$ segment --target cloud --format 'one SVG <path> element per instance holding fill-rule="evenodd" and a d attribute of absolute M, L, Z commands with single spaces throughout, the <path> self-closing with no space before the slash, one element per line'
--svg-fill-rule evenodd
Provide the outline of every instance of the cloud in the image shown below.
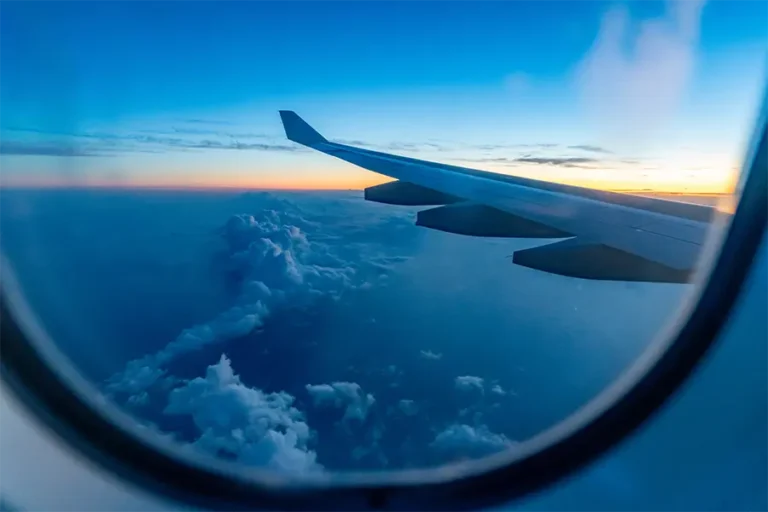
<path fill-rule="evenodd" d="M 29 156 L 75 157 L 105 156 L 104 154 L 87 149 L 74 145 L 69 145 L 50 143 L 27 142 L 11 141 L 5 140 L 0 142 L 0 154 L 6 155 Z"/>
<path fill-rule="evenodd" d="M 239 139 L 268 139 L 273 138 L 268 135 L 263 133 L 245 132 L 204 128 L 191 127 L 181 126 L 183 127 L 174 126 L 170 130 L 170 133 L 176 134 L 193 135 L 206 135 L 238 140 Z M 143 133 L 151 133 L 164 135 L 169 133 L 168 130 L 142 130 Z"/>
<path fill-rule="evenodd" d="M 350 219 L 350 207 L 359 208 L 359 198 L 351 201 L 343 196 L 300 196 L 250 192 L 237 196 L 236 203 L 254 208 L 258 214 L 234 214 L 216 231 L 226 248 L 216 260 L 216 268 L 233 288 L 232 306 L 214 317 L 186 329 L 159 350 L 128 362 L 123 370 L 109 377 L 103 384 L 104 393 L 119 402 L 126 402 L 133 396 L 149 390 L 150 403 L 162 392 L 163 398 L 174 377 L 166 371 L 180 356 L 246 336 L 263 326 L 272 315 L 289 310 L 297 312 L 308 311 L 319 303 L 342 300 L 346 292 L 382 282 L 395 263 L 405 261 L 392 253 L 410 240 L 408 233 L 413 233 L 411 215 L 374 207 L 365 210 L 368 214 Z M 317 214 L 327 220 L 324 224 L 305 219 Z"/>
<path fill-rule="evenodd" d="M 407 399 L 403 399 L 398 402 L 398 407 L 401 412 L 407 416 L 413 416 L 417 415 L 419 411 L 419 407 L 413 400 Z"/>
<path fill-rule="evenodd" d="M 502 434 L 493 433 L 485 426 L 474 427 L 464 424 L 452 424 L 438 434 L 430 445 L 432 449 L 452 459 L 461 458 L 478 458 L 502 451 L 517 444 Z"/>
<path fill-rule="evenodd" d="M 142 395 L 142 401 L 146 402 L 145 390 L 155 385 L 166 374 L 165 370 L 161 369 L 154 359 L 159 359 L 159 357 L 145 357 L 128 362 L 124 371 L 108 380 L 106 388 L 108 392 L 120 392 L 130 395 L 129 402 L 135 395 Z"/>
<path fill-rule="evenodd" d="M 607 134 L 618 134 L 634 144 L 662 126 L 680 104 L 695 68 L 701 16 L 704 0 L 668 0 L 662 17 L 640 21 L 633 20 L 625 6 L 613 8 L 605 14 L 598 34 L 591 48 L 578 67 L 576 77 L 586 107 Z"/>
<path fill-rule="evenodd" d="M 320 297 L 337 298 L 346 289 L 354 286 L 355 269 L 338 258 L 329 257 L 328 248 L 323 244 L 309 241 L 301 228 L 285 221 L 303 222 L 300 216 L 287 212 L 279 213 L 273 210 L 264 210 L 258 218 L 252 215 L 242 214 L 231 217 L 219 232 L 230 250 L 226 262 L 226 269 L 239 277 L 239 292 L 234 305 L 210 320 L 182 331 L 177 338 L 157 352 L 129 362 L 124 370 L 107 379 L 105 389 L 110 394 L 137 394 L 149 389 L 166 377 L 164 367 L 181 355 L 198 350 L 206 346 L 244 336 L 261 326 L 274 309 L 288 303 L 293 307 L 305 306 Z"/>
<path fill-rule="evenodd" d="M 424 359 L 433 360 L 440 360 L 442 357 L 442 353 L 436 353 L 429 350 L 422 350 L 421 349 L 420 354 Z"/>
<path fill-rule="evenodd" d="M 176 126 L 121 132 L 89 131 L 59 131 L 26 127 L 16 127 L 4 128 L 5 132 L 30 133 L 46 138 L 66 139 L 72 142 L 66 145 L 54 140 L 31 144 L 11 141 L 5 142 L 3 147 L 7 150 L 6 154 L 30 155 L 39 154 L 58 156 L 88 156 L 101 155 L 105 152 L 157 152 L 203 150 L 231 150 L 285 152 L 306 152 L 311 151 L 299 145 L 287 143 L 282 136 L 227 129 L 232 124 L 221 124 L 197 120 L 192 123 L 188 121 L 179 121 L 193 126 Z M 385 143 L 374 143 L 358 140 L 336 140 L 340 143 L 370 148 L 381 151 L 406 151 L 410 152 L 431 151 L 449 151 L 453 148 L 446 145 L 428 141 L 416 142 L 396 141 Z M 88 152 L 82 149 L 75 151 L 70 149 L 78 147 L 73 141 L 86 140 L 90 144 Z M 255 142 L 244 142 L 239 139 L 260 139 Z"/>
<path fill-rule="evenodd" d="M 4 141 L 0 146 L 0 153 L 20 155 L 71 156 L 103 156 L 108 153 L 157 152 L 200 150 L 245 150 L 288 152 L 300 152 L 309 150 L 298 145 L 287 144 L 281 139 L 270 140 L 266 135 L 247 133 L 231 133 L 207 129 L 189 128 L 172 128 L 165 130 L 143 130 L 136 132 L 119 133 L 82 131 L 78 132 L 60 132 L 31 128 L 16 127 L 4 129 L 9 132 L 32 133 L 45 138 L 56 138 L 56 140 L 34 142 Z M 240 142 L 238 138 L 256 138 L 267 139 L 257 142 Z M 87 151 L 74 141 L 88 140 L 89 145 Z M 66 144 L 60 142 L 62 138 L 69 140 Z"/>
<path fill-rule="evenodd" d="M 342 422 L 345 423 L 355 420 L 362 422 L 366 419 L 370 407 L 375 403 L 375 399 L 373 395 L 364 393 L 359 384 L 348 382 L 335 382 L 330 384 L 306 385 L 307 392 L 309 393 L 313 400 L 314 405 L 318 407 L 327 407 L 344 408 L 345 410 Z"/>
<path fill-rule="evenodd" d="M 293 473 L 321 470 L 321 466 L 317 463 L 315 452 L 309 449 L 310 431 L 302 413 L 293 406 L 294 397 L 287 393 L 265 393 L 261 390 L 244 385 L 235 373 L 227 356 L 223 354 L 219 362 L 208 367 L 205 377 L 198 377 L 175 389 L 170 394 L 165 413 L 169 415 L 190 415 L 200 434 L 192 446 L 215 455 L 226 454 L 245 464 Z"/>
<path fill-rule="evenodd" d="M 575 149 L 590 152 L 604 154 L 613 154 L 613 152 L 600 146 L 590 145 L 582 144 L 584 145 L 576 145 L 568 146 L 569 149 Z"/>
<path fill-rule="evenodd" d="M 178 122 L 189 124 L 198 124 L 218 126 L 233 126 L 236 124 L 230 121 L 210 119 L 192 118 L 186 118 L 184 119 L 179 119 Z"/>
<path fill-rule="evenodd" d="M 395 141 L 385 145 L 382 147 L 386 150 L 396 151 L 401 150 L 405 150 L 417 152 L 422 151 L 449 151 L 452 149 L 444 145 L 433 142 L 418 142 L 414 143 L 408 142 L 397 142 Z"/>
<path fill-rule="evenodd" d="M 354 139 L 333 139 L 337 143 L 353 146 L 358 146 L 380 151 L 394 151 L 392 152 L 403 151 L 413 152 L 432 151 L 443 152 L 452 150 L 456 148 L 449 145 L 425 141 L 408 142 L 400 141 L 394 141 L 387 143 L 375 143 Z"/>
<path fill-rule="evenodd" d="M 325 333 L 312 323 L 321 313 L 323 320 L 356 307 L 357 291 L 365 282 L 379 286 L 377 278 L 404 261 L 419 233 L 413 226 L 411 212 L 400 212 L 362 201 L 358 194 L 251 193 L 232 195 L 222 210 L 206 210 L 202 215 L 216 215 L 223 210 L 255 212 L 228 216 L 212 231 L 207 220 L 203 225 L 215 238 L 213 268 L 229 287 L 228 307 L 167 339 L 149 339 L 142 341 L 154 351 L 128 363 L 102 384 L 103 393 L 138 417 L 146 417 L 188 443 L 186 447 L 253 464 L 296 471 L 310 464 L 303 452 L 317 451 L 319 459 L 330 467 L 381 468 L 388 462 L 372 431 L 378 427 L 378 393 L 359 378 L 372 378 L 367 368 L 357 378 L 348 374 L 313 381 L 300 371 L 323 346 Z M 295 408 L 310 414 L 313 430 L 320 429 L 321 447 L 274 422 L 256 432 L 253 418 L 240 411 L 236 420 L 228 410 L 244 411 L 244 403 L 256 402 L 253 415 L 267 412 L 260 402 L 274 402 L 284 393 L 267 393 L 282 391 L 300 400 L 289 407 L 280 402 L 280 410 Z M 375 380 L 385 387 L 403 374 L 391 361 L 377 363 Z M 212 375 L 233 366 L 242 377 L 220 386 Z M 341 437 L 350 441 L 341 454 L 329 453 L 326 448 L 339 445 Z M 234 359 L 218 361 L 207 372 L 203 369 L 223 352 Z M 223 427 L 209 426 L 216 414 L 223 414 Z M 389 402 L 397 412 L 398 400 L 408 395 L 399 395 Z M 156 419 L 154 414 L 165 409 L 169 415 Z M 367 299 L 373 297 L 375 290 L 360 292 Z M 309 348 L 302 338 L 306 334 L 315 347 Z M 350 457 L 354 448 L 364 446 L 356 454 L 359 460 Z M 323 391 L 332 393 L 333 399 L 322 400 Z M 313 409 L 319 399 L 327 410 Z M 194 396 L 182 400 L 181 390 Z M 238 364 L 246 360 L 253 364 L 241 368 Z M 295 416 L 295 423 L 310 423 Z"/>
<path fill-rule="evenodd" d="M 460 376 L 455 378 L 455 387 L 460 390 L 465 391 L 470 391 L 474 389 L 478 389 L 482 392 L 484 388 L 483 387 L 484 380 L 482 378 L 475 376 Z"/>
<path fill-rule="evenodd" d="M 200 126 L 174 126 L 163 129 L 145 129 L 123 132 L 87 131 L 59 131 L 21 127 L 4 128 L 5 132 L 32 133 L 44 138 L 57 139 L 33 144 L 18 142 L 6 142 L 8 154 L 51 154 L 55 156 L 104 156 L 117 153 L 163 153 L 171 151 L 228 150 L 290 152 L 307 152 L 312 151 L 299 145 L 286 143 L 284 137 L 259 133 L 221 129 L 215 125 L 205 128 L 201 120 Z M 334 139 L 339 143 L 386 152 L 413 152 L 496 151 L 525 148 L 544 150 L 562 146 L 554 143 L 516 144 L 473 144 L 443 141 L 395 141 L 384 143 L 376 143 L 360 140 Z M 600 153 L 611 153 L 601 147 L 588 145 L 575 145 L 567 148 Z M 461 159 L 474 162 L 514 161 L 508 158 Z M 87 149 L 83 148 L 84 140 L 88 144 Z M 68 141 L 63 145 L 62 140 Z"/>
<path fill-rule="evenodd" d="M 498 156 L 500 157 L 489 156 L 477 158 L 467 158 L 457 159 L 463 162 L 501 164 L 511 167 L 518 167 L 523 164 L 549 165 L 567 168 L 586 168 L 591 165 L 608 163 L 607 160 L 592 157 L 574 156 L 535 156 L 531 153 L 525 153 L 521 156 L 515 157 Z M 578 146 L 567 146 L 572 149 L 587 150 L 584 148 L 591 148 L 591 152 L 601 152 L 597 150 L 601 150 L 608 155 L 609 151 L 595 146 L 582 145 Z"/>
<path fill-rule="evenodd" d="M 586 157 L 522 157 L 514 159 L 514 162 L 538 164 L 543 165 L 551 165 L 565 167 L 576 167 L 583 164 L 596 163 L 601 161 L 599 160 Z"/>
<path fill-rule="evenodd" d="M 178 147 L 196 149 L 211 149 L 234 150 L 249 150 L 272 151 L 282 151 L 286 152 L 305 151 L 302 147 L 294 145 L 261 143 L 245 143 L 233 141 L 203 140 L 198 142 L 187 142 L 175 144 Z"/>
<path fill-rule="evenodd" d="M 506 392 L 500 385 L 496 384 L 491 389 L 491 393 L 502 396 L 506 395 Z"/>

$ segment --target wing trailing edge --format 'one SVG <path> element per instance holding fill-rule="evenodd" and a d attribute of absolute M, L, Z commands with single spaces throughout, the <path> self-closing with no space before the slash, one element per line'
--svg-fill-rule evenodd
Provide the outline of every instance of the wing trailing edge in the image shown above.
<path fill-rule="evenodd" d="M 416 225 L 451 233 L 473 236 L 484 237 L 529 238 L 566 238 L 574 235 L 525 218 L 507 213 L 497 209 L 480 204 L 472 203 L 458 203 L 421 211 L 417 213 Z"/>

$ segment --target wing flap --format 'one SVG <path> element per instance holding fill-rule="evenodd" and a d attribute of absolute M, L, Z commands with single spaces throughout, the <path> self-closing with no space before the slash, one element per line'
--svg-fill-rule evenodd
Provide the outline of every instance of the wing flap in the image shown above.
<path fill-rule="evenodd" d="M 635 281 L 646 282 L 688 283 L 692 276 L 692 271 L 673 268 L 605 245 L 573 238 L 561 242 L 514 252 L 513 262 L 519 265 L 538 270 L 565 276 L 596 280 Z"/>
<path fill-rule="evenodd" d="M 566 238 L 572 236 L 572 234 L 555 229 L 543 224 L 525 219 L 482 204 L 470 203 L 459 203 L 418 212 L 416 221 L 416 225 L 451 233 L 473 236 L 486 237 L 529 238 Z"/>

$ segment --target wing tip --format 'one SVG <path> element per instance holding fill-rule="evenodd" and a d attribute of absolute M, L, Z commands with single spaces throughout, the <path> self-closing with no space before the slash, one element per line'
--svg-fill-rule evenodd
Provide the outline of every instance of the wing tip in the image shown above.
<path fill-rule="evenodd" d="M 327 140 L 314 129 L 295 112 L 291 110 L 279 110 L 279 112 L 286 136 L 290 140 L 305 145 L 310 146 L 314 144 L 327 142 Z"/>

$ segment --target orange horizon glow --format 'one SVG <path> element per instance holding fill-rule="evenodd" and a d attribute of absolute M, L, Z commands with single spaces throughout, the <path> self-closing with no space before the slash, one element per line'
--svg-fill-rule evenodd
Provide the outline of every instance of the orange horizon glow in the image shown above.
<path fill-rule="evenodd" d="M 36 188 L 45 189 L 83 188 L 94 189 L 128 189 L 205 190 L 284 190 L 309 191 L 358 190 L 392 181 L 392 178 L 375 176 L 370 178 L 335 180 L 326 178 L 309 181 L 302 179 L 241 179 L 228 181 L 208 179 L 193 179 L 180 182 L 157 180 L 95 180 L 91 179 L 65 180 L 48 178 L 19 180 L 4 182 L 0 181 L 0 189 Z M 719 183 L 704 183 L 700 184 L 684 182 L 657 184 L 634 181 L 630 182 L 617 180 L 601 181 L 581 178 L 566 180 L 541 180 L 586 188 L 618 192 L 705 195 L 725 195 L 734 193 L 734 180 L 724 180 Z"/>
<path fill-rule="evenodd" d="M 275 179 L 269 179 L 259 178 L 222 180 L 220 174 L 214 179 L 203 177 L 186 179 L 182 182 L 162 179 L 150 180 L 116 179 L 111 180 L 97 179 L 74 179 L 64 180 L 59 178 L 45 177 L 21 179 L 4 182 L 0 181 L 0 189 L 25 188 L 36 188 L 55 189 L 59 188 L 128 189 L 159 189 L 192 190 L 300 190 L 308 191 L 315 190 L 360 190 L 392 180 L 390 178 L 378 176 L 367 177 L 363 176 L 359 179 L 331 179 L 327 176 L 316 181 L 309 181 L 305 179 L 285 176 Z"/>
<path fill-rule="evenodd" d="M 158 173 L 153 175 L 93 176 L 84 176 L 64 178 L 46 173 L 35 174 L 0 181 L 0 189 L 21 188 L 79 188 L 211 190 L 359 190 L 391 181 L 391 178 L 368 171 L 351 168 L 326 169 L 316 176 L 299 173 L 285 172 L 265 174 L 243 174 L 235 172 L 193 172 L 185 175 L 183 179 Z M 701 195 L 720 195 L 733 193 L 739 176 L 738 170 L 732 167 L 730 171 L 709 171 L 697 179 L 684 179 L 679 173 L 656 171 L 652 178 L 644 179 L 629 175 L 622 176 L 619 169 L 592 169 L 580 176 L 574 176 L 570 170 L 540 167 L 519 167 L 514 174 L 505 169 L 486 169 L 500 174 L 594 189 L 623 192 Z"/>

